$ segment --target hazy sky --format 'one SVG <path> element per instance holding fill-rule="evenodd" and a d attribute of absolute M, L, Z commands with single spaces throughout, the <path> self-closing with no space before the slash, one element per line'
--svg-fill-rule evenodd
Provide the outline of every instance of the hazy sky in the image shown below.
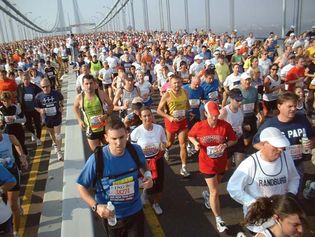
<path fill-rule="evenodd" d="M 235 27 L 239 32 L 244 33 L 252 31 L 259 36 L 263 36 L 262 34 L 272 30 L 279 34 L 281 33 L 282 15 L 282 0 L 235 0 Z M 47 28 L 55 23 L 57 11 L 57 0 L 11 0 L 22 13 L 33 12 L 27 15 L 30 19 L 35 20 L 35 23 Z M 77 0 L 81 22 L 96 22 L 102 18 L 102 14 L 106 14 L 108 11 L 107 7 L 111 7 L 117 0 Z M 230 0 L 210 0 L 210 21 L 211 29 L 216 32 L 230 31 L 230 13 L 229 6 Z M 188 0 L 189 10 L 189 19 L 190 31 L 196 28 L 205 29 L 205 0 Z M 185 29 L 184 0 L 170 0 L 172 30 Z M 302 25 L 302 30 L 308 29 L 315 24 L 315 13 L 314 15 L 315 4 L 315 0 L 303 0 Z M 158 0 L 147 0 L 148 4 L 150 30 L 160 29 L 160 24 Z M 142 0 L 134 0 L 135 23 L 137 30 L 144 30 Z M 73 0 L 63 0 L 63 6 L 66 23 L 74 24 Z M 287 27 L 293 24 L 294 10 L 294 0 L 287 0 Z M 131 25 L 129 13 L 130 13 L 129 3 L 126 12 L 127 25 Z M 165 7 L 166 1 L 163 0 L 164 10 L 164 23 L 165 29 L 167 28 Z"/>

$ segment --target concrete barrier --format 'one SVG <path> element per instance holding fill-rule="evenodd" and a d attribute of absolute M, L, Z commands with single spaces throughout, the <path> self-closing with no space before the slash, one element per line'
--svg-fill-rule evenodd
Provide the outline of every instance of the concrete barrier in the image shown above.
<path fill-rule="evenodd" d="M 77 188 L 76 180 L 85 162 L 82 135 L 80 128 L 76 120 L 73 110 L 73 102 L 76 95 L 75 86 L 75 81 L 74 76 L 68 78 L 67 104 L 66 108 L 67 112 L 67 117 L 65 125 L 65 145 L 64 158 L 65 156 L 64 165 L 64 175 L 63 182 L 64 180 L 63 193 L 62 216 L 61 237 L 67 237 L 72 236 L 79 237 L 94 236 L 93 219 L 91 211 L 80 197 Z"/>

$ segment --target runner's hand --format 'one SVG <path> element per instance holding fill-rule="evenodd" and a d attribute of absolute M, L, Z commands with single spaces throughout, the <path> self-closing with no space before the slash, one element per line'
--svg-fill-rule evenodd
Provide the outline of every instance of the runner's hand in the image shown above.
<path fill-rule="evenodd" d="M 143 180 L 143 188 L 146 189 L 152 188 L 153 184 L 153 182 L 152 178 L 144 177 Z"/>
<path fill-rule="evenodd" d="M 86 129 L 84 122 L 81 120 L 79 123 L 81 129 L 84 130 Z"/>
<path fill-rule="evenodd" d="M 26 155 L 24 154 L 23 153 L 20 157 L 21 165 L 24 170 L 27 170 L 28 168 L 28 162 L 26 158 Z"/>
<path fill-rule="evenodd" d="M 200 150 L 200 146 L 199 142 L 195 143 L 194 142 L 194 147 L 196 151 L 199 151 Z"/>
<path fill-rule="evenodd" d="M 109 218 L 114 217 L 115 212 L 114 214 L 114 212 L 107 209 L 107 205 L 102 204 L 98 204 L 97 209 L 97 214 L 102 218 L 107 218 L 105 219 Z"/>

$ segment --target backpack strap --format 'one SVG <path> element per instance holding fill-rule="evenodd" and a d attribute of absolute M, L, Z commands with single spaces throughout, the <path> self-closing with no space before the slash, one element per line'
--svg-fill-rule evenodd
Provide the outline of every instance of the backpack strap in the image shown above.
<path fill-rule="evenodd" d="M 136 164 L 138 169 L 142 168 L 143 166 L 140 161 L 136 150 L 133 144 L 130 143 L 130 141 L 127 141 L 126 148 L 130 154 L 132 158 Z"/>
<path fill-rule="evenodd" d="M 255 179 L 257 167 L 256 161 L 253 155 L 249 156 L 253 159 L 254 163 L 254 174 L 251 182 L 249 183 L 248 184 L 248 185 L 252 185 Z M 257 159 L 257 154 L 255 154 L 255 155 Z"/>
<path fill-rule="evenodd" d="M 103 171 L 104 173 L 104 165 L 103 150 L 103 146 L 97 146 L 94 151 L 94 153 L 96 164 L 96 173 L 95 177 L 93 181 L 93 187 L 95 187 L 98 180 L 102 180 L 100 179 L 104 178 Z M 145 166 L 142 164 L 141 163 L 136 150 L 132 144 L 128 141 L 126 145 L 126 149 L 127 149 L 136 165 L 136 168 L 132 170 L 130 170 L 126 172 L 115 175 L 111 175 L 107 177 L 111 179 L 136 171 L 134 170 L 138 170 L 141 168 Z"/>
<path fill-rule="evenodd" d="M 103 151 L 103 146 L 97 146 L 94 151 L 94 153 L 96 164 L 96 175 L 93 181 L 93 187 L 95 187 L 97 181 L 102 179 L 103 177 L 104 166 Z"/>

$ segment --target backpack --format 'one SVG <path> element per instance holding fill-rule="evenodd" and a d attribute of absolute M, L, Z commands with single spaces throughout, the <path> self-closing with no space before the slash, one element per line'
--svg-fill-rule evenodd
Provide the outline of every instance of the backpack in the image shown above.
<path fill-rule="evenodd" d="M 105 165 L 104 163 L 103 154 L 103 146 L 97 146 L 94 151 L 95 158 L 96 164 L 96 175 L 93 181 L 93 187 L 95 187 L 97 182 L 103 178 L 104 178 L 103 173 Z M 136 169 L 138 170 L 143 166 L 140 161 L 136 150 L 132 144 L 128 141 L 127 140 L 126 148 L 127 150 L 130 154 L 133 160 L 136 164 L 137 168 Z M 116 178 L 118 177 L 132 172 L 136 170 L 134 169 L 133 170 L 129 170 L 123 173 L 117 175 L 105 176 L 111 179 Z"/>

